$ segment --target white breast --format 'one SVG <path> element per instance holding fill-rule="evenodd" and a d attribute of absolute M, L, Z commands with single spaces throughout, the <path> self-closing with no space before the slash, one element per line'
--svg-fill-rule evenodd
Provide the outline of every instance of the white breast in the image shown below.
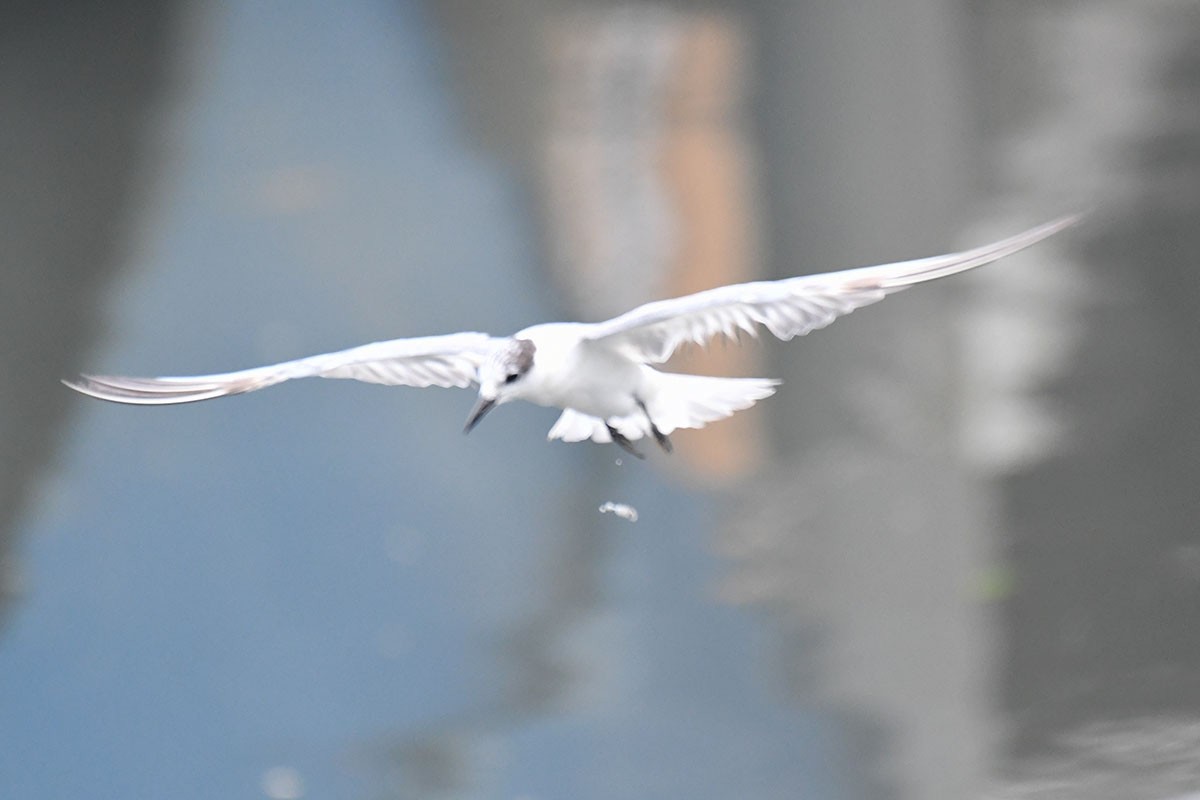
<path fill-rule="evenodd" d="M 574 409 L 603 419 L 630 414 L 637 408 L 635 398 L 641 389 L 642 369 L 640 365 L 608 348 L 592 346 L 581 341 L 581 334 L 587 326 L 576 323 L 554 323 L 528 328 L 516 334 L 517 338 L 529 339 L 535 346 L 534 367 L 522 382 L 520 398 L 540 405 Z"/>

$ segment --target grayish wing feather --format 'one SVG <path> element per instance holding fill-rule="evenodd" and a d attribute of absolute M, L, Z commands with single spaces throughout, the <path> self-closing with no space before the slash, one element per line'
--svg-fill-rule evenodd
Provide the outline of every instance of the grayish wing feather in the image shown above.
<path fill-rule="evenodd" d="M 259 389 L 295 378 L 310 377 L 344 378 L 389 385 L 456 387 L 465 388 L 475 383 L 478 366 L 497 340 L 484 333 L 465 332 L 454 334 L 377 342 L 341 351 L 230 373 L 185 377 L 143 378 L 83 375 L 77 380 L 63 380 L 66 385 L 80 392 L 103 400 L 140 405 L 159 405 L 192 402 Z"/>
<path fill-rule="evenodd" d="M 719 333 L 734 339 L 740 330 L 756 336 L 759 324 L 781 339 L 788 340 L 826 326 L 838 317 L 915 284 L 979 267 L 1022 250 L 1077 222 L 1080 215 L 1063 217 L 1002 240 L 972 250 L 916 260 L 773 281 L 752 282 L 721 287 L 670 300 L 648 303 L 610 320 L 594 324 L 586 338 L 599 345 L 607 346 L 643 363 L 665 363 L 678 347 L 686 343 L 704 344 Z"/>

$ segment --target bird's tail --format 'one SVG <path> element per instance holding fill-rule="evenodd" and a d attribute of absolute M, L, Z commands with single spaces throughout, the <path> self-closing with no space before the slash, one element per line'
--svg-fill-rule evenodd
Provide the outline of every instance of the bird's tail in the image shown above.
<path fill-rule="evenodd" d="M 639 410 L 630 415 L 607 420 L 627 439 L 636 440 L 650 435 L 650 418 L 664 435 L 682 428 L 700 428 L 710 422 L 726 418 L 773 394 L 780 381 L 773 379 L 747 378 L 726 378 L 653 372 L 646 401 L 646 415 Z M 547 435 L 549 439 L 561 439 L 568 442 L 590 440 L 603 443 L 611 441 L 605 421 L 567 408 Z"/>

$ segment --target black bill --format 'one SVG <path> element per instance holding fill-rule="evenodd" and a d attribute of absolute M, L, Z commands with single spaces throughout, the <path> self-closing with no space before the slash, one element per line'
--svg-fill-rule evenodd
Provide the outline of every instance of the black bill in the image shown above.
<path fill-rule="evenodd" d="M 464 429 L 464 434 L 468 434 L 478 423 L 496 404 L 495 399 L 488 399 L 480 398 L 467 419 Z"/>

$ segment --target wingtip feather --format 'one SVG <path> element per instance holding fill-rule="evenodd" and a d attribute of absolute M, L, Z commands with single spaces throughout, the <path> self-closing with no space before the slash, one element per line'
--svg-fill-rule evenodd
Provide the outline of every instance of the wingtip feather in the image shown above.
<path fill-rule="evenodd" d="M 62 379 L 63 384 L 82 394 L 105 401 L 137 405 L 162 405 L 195 402 L 225 395 L 239 390 L 224 384 L 210 381 L 191 381 L 179 379 L 137 378 L 81 374 L 78 379 Z"/>

